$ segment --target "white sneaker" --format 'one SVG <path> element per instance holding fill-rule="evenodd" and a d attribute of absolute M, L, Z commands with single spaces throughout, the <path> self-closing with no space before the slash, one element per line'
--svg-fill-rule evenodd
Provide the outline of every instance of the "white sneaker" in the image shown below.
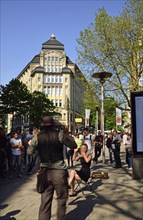
<path fill-rule="evenodd" d="M 132 167 L 131 167 L 129 168 L 128 169 L 128 170 L 132 170 Z"/>

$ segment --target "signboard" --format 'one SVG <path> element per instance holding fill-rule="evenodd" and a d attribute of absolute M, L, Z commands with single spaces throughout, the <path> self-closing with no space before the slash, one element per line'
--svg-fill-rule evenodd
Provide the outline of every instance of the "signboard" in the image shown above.
<path fill-rule="evenodd" d="M 75 118 L 75 122 L 78 123 L 82 123 L 82 118 Z"/>
<path fill-rule="evenodd" d="M 138 154 L 138 155 L 142 154 L 143 156 L 143 91 L 139 92 L 131 92 L 131 114 L 132 124 L 133 142 L 133 150 L 134 154 Z"/>
<path fill-rule="evenodd" d="M 116 125 L 122 125 L 122 113 L 120 109 L 118 108 L 116 108 Z"/>

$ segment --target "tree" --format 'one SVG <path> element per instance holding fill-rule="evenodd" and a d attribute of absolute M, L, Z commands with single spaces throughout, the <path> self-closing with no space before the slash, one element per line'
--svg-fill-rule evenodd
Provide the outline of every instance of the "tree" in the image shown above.
<path fill-rule="evenodd" d="M 25 84 L 24 84 L 17 79 L 12 79 L 6 86 L 0 85 L 0 102 L 1 108 L 0 113 L 3 114 L 12 114 L 12 127 L 13 129 L 13 125 L 14 117 L 19 115 L 23 115 L 28 111 L 29 105 L 29 100 L 31 100 L 31 96 Z"/>
<path fill-rule="evenodd" d="M 53 110 L 55 110 L 55 106 L 54 106 L 52 101 L 49 100 L 45 94 L 38 91 L 34 91 L 31 95 L 32 95 L 32 97 L 29 107 L 29 119 L 31 126 L 39 126 L 41 121 L 44 116 L 49 115 L 54 115 L 57 113 Z"/>
<path fill-rule="evenodd" d="M 119 103 L 120 108 L 125 108 L 125 102 L 130 109 L 130 97 L 129 92 L 132 91 L 142 90 L 138 83 L 140 78 L 143 73 L 143 7 L 143 0 L 127 0 L 126 5 L 123 11 L 120 16 L 112 17 L 107 14 L 104 8 L 100 8 L 98 13 L 95 17 L 95 21 L 88 26 L 88 28 L 80 32 L 80 36 L 77 40 L 78 44 L 77 50 L 78 54 L 78 62 L 84 74 L 89 78 L 93 72 L 100 71 L 108 71 L 113 73 L 112 78 L 108 80 L 105 84 L 105 91 L 108 91 Z"/>
<path fill-rule="evenodd" d="M 118 103 L 112 98 L 106 98 L 104 102 L 104 106 L 105 112 L 104 110 L 105 124 L 105 130 L 109 130 L 116 129 L 116 108 L 118 105 Z"/>

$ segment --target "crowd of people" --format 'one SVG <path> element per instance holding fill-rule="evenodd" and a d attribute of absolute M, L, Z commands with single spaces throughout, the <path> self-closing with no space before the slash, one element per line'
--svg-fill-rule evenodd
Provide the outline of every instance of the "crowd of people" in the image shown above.
<path fill-rule="evenodd" d="M 109 151 L 109 162 L 115 168 L 117 169 L 122 167 L 120 154 L 121 142 L 126 152 L 126 162 L 130 171 L 132 168 L 132 141 L 131 134 L 125 133 L 122 135 L 118 134 L 116 130 L 107 135 L 102 135 L 101 130 L 96 134 L 91 134 L 89 128 L 84 128 L 83 131 L 75 134 L 62 127 L 56 125 L 52 117 L 46 115 L 43 119 L 40 129 L 36 128 L 30 128 L 28 133 L 25 132 L 21 133 L 19 128 L 7 135 L 3 128 L 0 128 L 0 177 L 8 177 L 11 179 L 15 177 L 22 178 L 23 176 L 23 169 L 25 168 L 27 174 L 32 174 L 33 167 L 37 164 L 37 171 L 40 166 L 39 179 L 38 188 L 40 184 L 41 202 L 39 210 L 39 220 L 46 220 L 51 218 L 51 207 L 54 191 L 56 191 L 58 204 L 58 208 L 57 215 L 58 219 L 63 219 L 66 211 L 66 202 L 69 196 L 74 196 L 74 190 L 75 180 L 82 180 L 86 182 L 89 179 L 91 170 L 91 164 L 98 164 L 103 148 L 103 144 L 104 142 Z M 74 161 L 80 161 L 80 169 L 74 169 Z M 40 177 L 43 172 L 45 178 Z"/>
<path fill-rule="evenodd" d="M 19 128 L 15 129 L 15 130 L 8 134 L 6 132 L 4 128 L 0 128 L 0 177 L 6 177 L 6 171 L 8 171 L 8 176 L 11 180 L 13 177 L 13 171 L 17 170 L 17 176 L 22 178 L 23 174 L 23 168 L 27 168 L 26 169 L 27 174 L 31 174 L 33 168 L 35 164 L 38 159 L 38 156 L 33 156 L 29 151 L 28 147 L 32 138 L 40 132 L 40 128 L 29 128 L 29 131 L 21 133 Z M 121 142 L 126 152 L 126 162 L 128 165 L 128 169 L 131 170 L 132 168 L 132 139 L 131 134 L 128 133 L 118 134 L 116 130 L 104 136 L 105 142 L 104 142 L 109 151 L 109 159 L 108 163 L 112 164 L 114 168 L 121 168 L 120 150 Z M 92 134 L 88 128 L 84 128 L 83 132 L 81 132 L 74 134 L 69 130 L 68 135 L 74 139 L 77 145 L 77 148 L 80 149 L 83 143 L 87 144 L 88 148 L 88 153 L 92 153 L 92 161 L 97 164 L 102 152 L 103 144 L 103 136 L 99 130 L 97 134 Z M 64 158 L 67 163 L 67 168 L 73 168 L 73 158 L 74 150 L 69 148 L 68 146 L 64 146 L 63 152 Z"/>
<path fill-rule="evenodd" d="M 32 129 L 31 127 L 28 132 L 23 132 L 22 134 L 20 128 L 16 128 L 16 129 L 7 134 L 5 129 L 1 128 L 0 129 L 0 177 L 12 179 L 16 176 L 20 178 L 24 177 L 23 176 L 23 170 L 25 169 L 28 175 L 30 173 L 32 169 L 35 164 L 37 157 L 35 159 L 28 151 L 29 141 L 36 135 L 41 131 L 37 128 Z"/>

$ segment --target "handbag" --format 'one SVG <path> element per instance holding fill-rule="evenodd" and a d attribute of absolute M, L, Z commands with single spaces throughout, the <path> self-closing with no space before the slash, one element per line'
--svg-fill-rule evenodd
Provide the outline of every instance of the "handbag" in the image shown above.
<path fill-rule="evenodd" d="M 36 188 L 37 192 L 41 194 L 42 193 L 43 193 L 48 186 L 47 173 L 47 167 L 40 167 L 37 172 L 37 181 Z"/>
<path fill-rule="evenodd" d="M 108 179 L 109 178 L 108 173 L 109 172 L 97 172 L 93 171 L 91 175 L 92 179 Z"/>

